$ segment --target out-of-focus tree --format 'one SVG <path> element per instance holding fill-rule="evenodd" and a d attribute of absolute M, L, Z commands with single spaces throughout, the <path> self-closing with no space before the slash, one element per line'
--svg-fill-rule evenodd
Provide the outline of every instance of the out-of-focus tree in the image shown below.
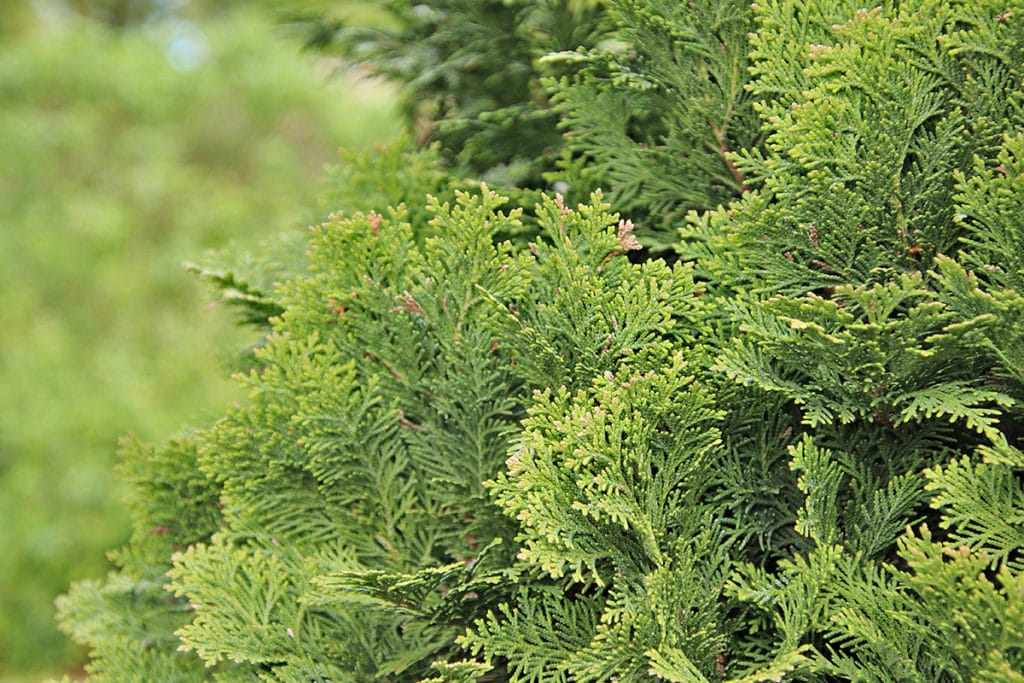
<path fill-rule="evenodd" d="M 33 12 L 28 4 L 25 0 L 10 0 L 0 11 L 0 41 L 23 30 L 31 24 L 33 16 Z"/>
<path fill-rule="evenodd" d="M 0 290 L 5 294 L 0 319 L 0 534 L 0 681 L 43 667 L 72 666 L 81 656 L 55 628 L 53 600 L 73 579 L 105 573 L 103 550 L 124 540 L 128 531 L 113 473 L 117 438 L 133 429 L 142 440 L 162 439 L 223 406 L 237 395 L 215 369 L 218 354 L 248 342 L 222 311 L 206 312 L 204 286 L 181 271 L 180 263 L 235 240 L 252 246 L 276 231 L 302 228 L 321 219 L 315 205 L 324 164 L 335 160 L 337 147 L 358 145 L 393 135 L 391 95 L 382 87 L 345 79 L 326 84 L 313 55 L 302 56 L 300 43 L 285 40 L 271 18 L 236 5 L 232 13 L 217 8 L 217 21 L 203 20 L 195 3 L 157 6 L 191 21 L 149 22 L 144 30 L 112 31 L 96 19 L 141 16 L 145 2 L 117 16 L 114 2 L 46 3 L 0 2 Z"/>
<path fill-rule="evenodd" d="M 81 14 L 101 20 L 114 26 L 125 26 L 143 21 L 149 16 L 172 4 L 158 0 L 72 0 L 71 6 Z"/>

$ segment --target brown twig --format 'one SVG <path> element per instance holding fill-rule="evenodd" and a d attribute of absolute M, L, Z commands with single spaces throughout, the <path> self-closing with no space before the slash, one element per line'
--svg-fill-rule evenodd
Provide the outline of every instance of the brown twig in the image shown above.
<path fill-rule="evenodd" d="M 728 156 L 731 151 L 727 146 L 724 132 L 718 127 L 714 121 L 708 118 L 708 123 L 718 143 L 720 152 L 720 156 L 736 182 L 738 187 L 741 192 L 748 192 L 751 188 L 745 182 L 743 175 Z"/>

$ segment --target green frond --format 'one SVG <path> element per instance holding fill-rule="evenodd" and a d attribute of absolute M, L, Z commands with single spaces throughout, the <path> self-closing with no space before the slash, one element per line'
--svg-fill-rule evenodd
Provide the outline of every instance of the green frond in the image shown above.
<path fill-rule="evenodd" d="M 968 229 L 962 240 L 965 248 L 964 262 L 982 277 L 1000 287 L 1024 291 L 1024 257 L 1020 253 L 1019 245 L 1024 243 L 1024 133 L 1018 133 L 1014 136 L 1006 136 L 995 159 L 983 159 L 977 156 L 970 176 L 962 172 L 957 174 L 957 187 L 958 217 Z"/>
<path fill-rule="evenodd" d="M 609 561 L 619 567 L 641 568 L 662 563 L 672 534 L 704 516 L 696 505 L 703 485 L 702 469 L 710 463 L 718 443 L 714 422 L 716 414 L 707 407 L 682 358 L 677 355 L 659 376 L 652 373 L 598 376 L 591 391 L 582 390 L 574 397 L 564 390 L 539 396 L 524 423 L 523 439 L 511 449 L 507 473 L 501 473 L 492 485 L 498 504 L 523 523 L 521 557 L 536 563 L 556 578 L 569 572 L 579 580 L 590 574 L 599 582 L 607 580 L 607 571 L 598 567 Z"/>
<path fill-rule="evenodd" d="M 705 210 L 736 197 L 747 187 L 731 156 L 734 151 L 759 143 L 757 120 L 744 87 L 748 81 L 746 35 L 752 28 L 749 2 L 637 2 L 633 0 L 611 0 L 606 3 L 609 18 L 617 27 L 616 42 L 606 42 L 591 50 L 560 53 L 556 61 L 575 72 L 548 83 L 570 148 L 586 160 L 585 176 L 603 184 L 617 206 L 644 228 L 637 235 L 645 245 L 660 253 L 669 249 L 676 224 L 690 209 Z"/>
<path fill-rule="evenodd" d="M 992 569 L 1005 564 L 1018 574 L 1024 570 L 1024 556 L 1020 553 L 1024 545 L 1024 494 L 1019 481 L 1020 469 L 994 463 L 975 463 L 965 456 L 943 466 L 939 465 L 924 471 L 928 481 L 925 488 L 933 493 L 931 505 L 942 512 L 941 527 L 951 531 L 950 540 L 974 552 L 989 556 Z"/>
<path fill-rule="evenodd" d="M 301 653 L 302 617 L 294 600 L 297 587 L 294 579 L 279 556 L 268 552 L 250 553 L 230 545 L 216 543 L 208 546 L 195 546 L 178 556 L 170 576 L 169 587 L 177 597 L 187 597 L 195 618 L 177 632 L 186 651 L 193 651 L 211 666 L 221 662 L 264 664 L 282 663 Z"/>
<path fill-rule="evenodd" d="M 994 573 L 985 572 L 991 560 L 987 554 L 934 541 L 926 526 L 919 537 L 909 532 L 899 540 L 900 554 L 906 569 L 888 566 L 883 571 L 873 570 L 844 574 L 839 595 L 839 606 L 832 620 L 834 641 L 847 647 L 831 659 L 837 673 L 851 679 L 863 676 L 865 680 L 956 681 L 985 680 L 983 672 L 1000 671 L 993 680 L 1012 680 L 1020 672 L 1020 643 L 1024 642 L 1024 622 L 1020 607 L 1021 578 L 1005 567 Z"/>
<path fill-rule="evenodd" d="M 440 675 L 425 679 L 419 683 L 476 683 L 487 675 L 492 670 L 489 665 L 471 661 L 464 661 L 452 662 L 438 661 L 433 664 L 434 669 Z"/>
<path fill-rule="evenodd" d="M 803 535 L 813 539 L 818 545 L 831 545 L 839 541 L 839 512 L 837 500 L 844 474 L 828 449 L 820 449 L 815 446 L 809 437 L 805 435 L 803 441 L 796 446 L 790 447 L 791 459 L 790 468 L 799 473 L 797 485 L 805 497 L 804 508 L 799 511 L 795 525 L 796 530 Z"/>
<path fill-rule="evenodd" d="M 588 598 L 569 599 L 551 590 L 534 592 L 522 589 L 515 604 L 503 604 L 475 623 L 473 628 L 458 640 L 459 644 L 474 655 L 492 664 L 497 659 L 505 660 L 512 680 L 537 683 L 550 681 L 554 683 L 568 683 L 574 679 L 568 671 L 569 661 L 581 649 L 586 647 L 593 637 L 600 614 L 600 601 Z"/>
<path fill-rule="evenodd" d="M 916 274 L 885 285 L 836 287 L 828 299 L 812 294 L 794 299 L 777 297 L 754 304 L 732 304 L 740 317 L 743 335 L 727 348 L 714 366 L 737 380 L 783 394 L 803 407 L 805 422 L 812 427 L 865 420 L 881 425 L 899 425 L 939 418 L 964 421 L 971 429 L 991 434 L 1002 409 L 1014 404 L 1008 395 L 985 388 L 981 373 L 983 355 L 965 360 L 965 352 L 984 349 L 989 343 L 984 336 L 995 327 L 996 319 L 986 314 L 964 321 L 922 287 L 922 275 Z"/>
<path fill-rule="evenodd" d="M 994 385 L 1012 392 L 1018 401 L 1022 398 L 1013 387 L 1019 387 L 1024 381 L 1024 336 L 1021 332 L 1021 322 L 1024 318 L 1024 296 L 1014 289 L 992 288 L 983 284 L 979 276 L 951 259 L 939 257 L 936 261 L 941 296 L 951 308 L 959 313 L 971 333 L 972 346 L 989 359 L 993 366 L 990 371 Z"/>

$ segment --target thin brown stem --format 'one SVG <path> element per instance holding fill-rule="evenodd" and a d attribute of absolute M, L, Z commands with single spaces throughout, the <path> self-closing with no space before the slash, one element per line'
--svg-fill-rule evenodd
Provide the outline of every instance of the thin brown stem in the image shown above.
<path fill-rule="evenodd" d="M 708 123 L 718 143 L 721 158 L 736 182 L 737 186 L 741 193 L 749 191 L 751 188 L 745 182 L 743 175 L 728 156 L 731 151 L 726 144 L 725 133 L 718 127 L 714 121 L 708 118 Z"/>

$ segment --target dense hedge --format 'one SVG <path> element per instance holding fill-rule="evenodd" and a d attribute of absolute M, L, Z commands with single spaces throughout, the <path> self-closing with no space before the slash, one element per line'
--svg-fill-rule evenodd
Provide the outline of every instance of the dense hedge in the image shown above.
<path fill-rule="evenodd" d="M 670 3 L 610 0 L 591 10 L 600 41 L 561 53 L 469 62 L 455 85 L 500 92 L 511 68 L 537 70 L 537 111 L 556 115 L 566 140 L 542 172 L 499 188 L 460 182 L 478 169 L 461 156 L 470 147 L 441 133 L 427 150 L 381 149 L 379 166 L 356 158 L 348 177 L 357 184 L 389 188 L 409 206 L 362 206 L 358 197 L 337 195 L 340 211 L 312 232 L 306 264 L 293 267 L 273 290 L 241 271 L 214 276 L 253 320 L 267 318 L 267 337 L 243 383 L 250 399 L 208 429 L 156 449 L 141 446 L 128 454 L 134 533 L 109 580 L 78 583 L 61 605 L 64 628 L 93 647 L 95 680 L 450 681 L 1024 681 L 1024 456 L 1019 439 L 1024 371 L 1024 7 L 998 2 L 900 2 L 865 11 L 853 2 Z M 420 5 L 395 33 L 471 10 L 454 0 Z M 426 56 L 444 66 L 489 45 L 449 36 Z M 381 43 L 376 58 L 400 58 L 408 48 Z M 517 38 L 532 44 L 549 26 L 530 24 Z M 448 174 L 405 174 L 419 160 Z M 578 12 L 580 3 L 551 2 L 544 11 Z M 438 21 L 437 32 L 470 30 L 458 21 Z"/>

